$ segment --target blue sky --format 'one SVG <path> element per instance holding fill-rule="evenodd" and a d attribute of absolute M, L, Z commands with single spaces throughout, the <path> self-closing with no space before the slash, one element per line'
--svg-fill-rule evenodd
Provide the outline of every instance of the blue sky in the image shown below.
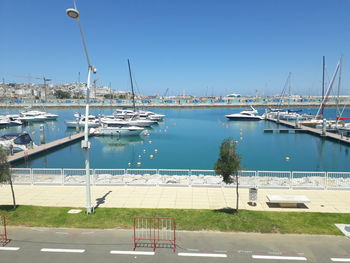
<path fill-rule="evenodd" d="M 319 95 L 321 91 L 322 67 L 322 55 L 326 56 L 327 70 L 330 79 L 340 55 L 345 56 L 342 74 L 342 94 L 350 94 L 349 80 L 350 62 L 350 1 L 343 0 L 173 0 L 77 0 L 78 7 L 91 61 L 98 69 L 98 83 L 107 85 L 111 82 L 113 89 L 129 90 L 127 59 L 131 59 L 132 69 L 139 92 L 149 95 L 162 94 L 169 88 L 168 95 L 188 94 L 195 95 L 224 95 L 230 93 L 239 93 L 245 95 L 255 95 L 257 89 L 260 95 L 274 95 L 281 92 L 289 72 L 292 72 L 292 92 L 307 95 Z M 23 75 L 44 76 L 52 78 L 54 83 L 76 81 L 80 71 L 82 81 L 86 79 L 87 69 L 77 23 L 66 16 L 65 10 L 73 5 L 72 0 L 0 0 L 0 78 L 5 78 L 5 82 L 27 82 L 26 79 L 15 77 Z M 39 84 L 41 80 L 32 80 Z"/>

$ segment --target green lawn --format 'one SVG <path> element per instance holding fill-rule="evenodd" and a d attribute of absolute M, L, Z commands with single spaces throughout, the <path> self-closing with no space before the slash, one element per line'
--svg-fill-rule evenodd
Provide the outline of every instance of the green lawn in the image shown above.
<path fill-rule="evenodd" d="M 241 210 L 237 213 L 232 210 L 204 210 L 182 209 L 134 209 L 112 208 L 98 208 L 94 214 L 86 215 L 82 212 L 78 214 L 68 214 L 67 211 L 71 208 L 55 207 L 19 206 L 16 210 L 11 210 L 11 206 L 0 206 L 0 214 L 6 215 L 8 225 L 16 226 L 59 227 L 98 228 L 132 228 L 132 217 L 143 216 L 149 216 L 172 217 L 176 220 L 177 230 L 206 230 L 227 231 L 250 232 L 273 233 L 289 233 L 322 234 L 339 235 L 342 233 L 333 225 L 337 223 L 350 224 L 350 214 L 324 213 L 298 212 L 269 212 Z"/>

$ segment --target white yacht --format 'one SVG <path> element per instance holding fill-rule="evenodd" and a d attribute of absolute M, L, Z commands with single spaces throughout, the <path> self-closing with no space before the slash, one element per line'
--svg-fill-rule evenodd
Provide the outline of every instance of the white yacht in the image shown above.
<path fill-rule="evenodd" d="M 68 128 L 85 127 L 85 115 L 79 115 L 79 117 L 77 117 L 75 121 L 65 121 L 65 123 L 67 127 Z M 93 115 L 89 115 L 88 118 L 88 127 L 91 128 L 95 128 L 99 126 L 100 124 L 100 120 Z M 74 116 L 76 117 L 77 115 L 75 114 Z"/>
<path fill-rule="evenodd" d="M 152 120 L 158 121 L 162 121 L 165 116 L 166 115 L 160 114 L 158 114 L 151 111 L 142 111 L 138 112 L 138 113 L 141 118 L 146 118 Z"/>
<path fill-rule="evenodd" d="M 157 121 L 144 118 L 140 118 L 135 115 L 133 117 L 126 119 L 115 118 L 114 116 L 105 116 L 102 118 L 101 119 L 101 123 L 112 123 L 119 126 L 130 126 L 145 127 L 149 127 L 152 125 L 157 123 Z"/>
<path fill-rule="evenodd" d="M 125 126 L 127 125 L 122 126 L 113 121 L 107 121 L 103 122 L 101 127 L 97 128 L 94 133 L 94 134 L 99 135 L 121 136 L 135 136 L 140 135 L 143 130 L 144 132 L 144 128 L 135 126 Z"/>
<path fill-rule="evenodd" d="M 23 132 L 25 133 L 16 133 L 6 134 L 0 137 L 0 146 L 1 146 L 6 150 L 4 151 L 11 152 L 11 151 L 14 153 L 31 149 L 36 146 L 27 132 Z"/>
<path fill-rule="evenodd" d="M 232 114 L 226 115 L 224 116 L 230 120 L 249 120 L 256 121 L 261 120 L 264 118 L 261 116 L 257 115 L 258 113 L 258 111 L 251 106 L 249 110 L 242 111 L 239 113 Z"/>
<path fill-rule="evenodd" d="M 33 119 L 29 119 L 29 120 L 36 121 L 56 120 L 58 117 L 58 115 L 56 114 L 49 113 L 42 111 L 30 110 L 28 111 L 24 111 L 20 113 L 22 116 L 27 117 L 33 117 Z"/>

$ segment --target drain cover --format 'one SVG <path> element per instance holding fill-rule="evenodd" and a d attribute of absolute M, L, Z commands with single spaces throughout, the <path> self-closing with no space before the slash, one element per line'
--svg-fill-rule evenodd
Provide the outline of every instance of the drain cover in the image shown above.
<path fill-rule="evenodd" d="M 344 224 L 335 224 L 338 229 L 340 229 L 340 230 L 345 236 L 350 237 L 350 225 Z"/>

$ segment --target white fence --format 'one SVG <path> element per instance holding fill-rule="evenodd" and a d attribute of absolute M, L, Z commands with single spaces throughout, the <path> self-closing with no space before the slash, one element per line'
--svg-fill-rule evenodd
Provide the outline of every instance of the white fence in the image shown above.
<path fill-rule="evenodd" d="M 235 184 L 227 185 L 222 181 L 222 177 L 216 174 L 214 170 L 146 169 L 90 169 L 91 185 L 132 185 L 175 186 L 231 187 L 235 187 Z M 285 171 L 240 171 L 238 175 L 239 181 L 239 186 L 243 188 L 275 188 L 298 189 L 335 189 L 350 190 L 350 172 L 305 172 L 297 171 L 293 172 Z M 51 169 L 29 168 L 12 168 L 13 178 L 14 184 L 40 185 L 85 185 L 85 169 Z"/>

